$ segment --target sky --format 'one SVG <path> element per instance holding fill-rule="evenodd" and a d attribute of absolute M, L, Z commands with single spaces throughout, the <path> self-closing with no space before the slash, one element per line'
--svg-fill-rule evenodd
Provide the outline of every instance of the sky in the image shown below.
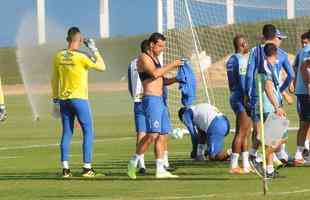
<path fill-rule="evenodd" d="M 156 0 L 110 0 L 110 32 L 111 36 L 121 36 L 134 35 L 142 33 L 152 32 L 156 30 Z M 46 14 L 47 18 L 52 20 L 63 27 L 67 28 L 74 25 L 79 27 L 83 33 L 89 37 L 99 38 L 99 8 L 99 0 L 46 0 Z M 22 22 L 23 18 L 29 13 L 35 14 L 36 8 L 36 0 L 3 0 L 2 4 L 0 7 L 0 25 L 2 29 L 0 32 L 0 47 L 14 46 L 18 29 Z M 49 20 L 47 20 L 47 26 L 49 26 Z"/>
<path fill-rule="evenodd" d="M 53 29 L 52 24 L 56 24 L 63 28 L 61 35 L 71 26 L 78 26 L 86 37 L 90 37 L 99 38 L 99 0 L 45 0 L 46 4 L 47 29 Z M 156 0 L 109 0 L 110 18 L 110 34 L 112 37 L 119 36 L 129 36 L 144 33 L 148 33 L 156 31 Z M 36 0 L 1 0 L 0 13 L 0 47 L 15 46 L 17 33 L 23 21 L 29 13 L 35 16 L 36 10 Z M 281 18 L 286 16 L 285 5 L 285 0 L 234 0 L 240 6 L 235 6 L 235 22 L 257 21 L 257 20 Z M 192 6 L 201 9 L 202 12 L 191 11 L 193 19 L 197 17 L 201 21 L 195 23 L 201 24 L 218 25 L 226 23 L 226 6 L 218 4 L 205 4 L 193 3 Z M 310 0 L 296 0 L 296 9 L 295 11 L 297 16 L 309 15 L 309 10 Z M 209 0 L 209 2 L 225 2 L 225 0 Z M 47 30 L 47 38 L 49 38 L 49 34 L 54 32 Z M 175 0 L 175 8 L 177 3 L 182 0 Z M 273 8 L 267 10 L 266 5 Z M 204 17 L 198 16 L 204 12 Z M 196 1 L 190 0 L 191 3 Z"/>

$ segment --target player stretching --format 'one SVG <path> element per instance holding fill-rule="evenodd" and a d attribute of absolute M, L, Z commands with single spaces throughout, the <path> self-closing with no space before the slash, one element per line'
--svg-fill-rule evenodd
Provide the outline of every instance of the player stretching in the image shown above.
<path fill-rule="evenodd" d="M 104 71 L 106 67 L 102 58 L 92 39 L 84 40 L 78 27 L 71 27 L 68 31 L 67 40 L 68 44 L 68 48 L 60 51 L 55 55 L 54 62 L 52 80 L 52 95 L 54 103 L 59 103 L 60 107 L 62 126 L 62 135 L 60 147 L 61 153 L 61 159 L 63 170 L 63 177 L 72 177 L 69 166 L 69 156 L 70 144 L 73 133 L 75 116 L 80 123 L 83 133 L 83 160 L 84 164 L 82 174 L 85 177 L 94 177 L 95 173 L 91 165 L 92 159 L 93 143 L 94 133 L 90 105 L 88 99 L 88 69 L 94 69 L 100 71 Z M 94 56 L 90 56 L 78 50 L 83 43 L 83 40 Z"/>
<path fill-rule="evenodd" d="M 137 69 L 137 63 L 138 59 L 136 57 L 130 64 L 128 68 L 128 89 L 134 102 L 134 115 L 135 119 L 136 135 L 136 146 L 137 148 L 139 143 L 146 134 L 146 126 L 145 115 L 142 102 L 143 94 L 143 88 Z M 146 169 L 144 159 L 144 154 L 142 154 L 139 161 L 138 162 L 139 168 L 139 172 L 142 176 L 146 173 Z M 140 44 L 141 52 L 142 53 L 147 54 L 149 49 L 149 42 L 146 38 L 146 40 L 142 41 L 141 46 Z"/>
<path fill-rule="evenodd" d="M 5 121 L 7 118 L 6 108 L 4 102 L 4 95 L 2 87 L 1 78 L 0 79 L 0 121 Z"/>
<path fill-rule="evenodd" d="M 310 46 L 309 42 L 310 38 L 310 31 L 304 34 L 304 39 L 309 41 L 305 41 L 305 46 L 300 52 L 298 56 L 297 63 L 298 61 L 296 72 L 296 80 L 295 93 L 297 97 L 298 108 L 300 120 L 300 130 L 298 133 L 298 143 L 297 150 L 295 156 L 294 165 L 296 166 L 304 164 L 304 159 L 302 153 L 304 149 L 304 145 L 308 147 L 308 143 L 309 139 L 307 138 L 310 133 L 309 123 L 310 119 L 309 114 L 310 116 L 309 110 L 310 106 L 309 99 L 309 82 L 308 75 L 310 64 L 309 59 L 310 61 Z"/>
<path fill-rule="evenodd" d="M 230 105 L 236 116 L 236 132 L 232 144 L 232 151 L 230 168 L 229 172 L 232 173 L 242 174 L 243 173 L 248 173 L 252 170 L 250 170 L 248 146 L 247 139 L 250 132 L 251 124 L 251 120 L 247 114 L 245 108 L 243 100 L 244 99 L 245 77 L 247 69 L 248 59 L 248 50 L 249 52 L 248 44 L 243 35 L 238 35 L 234 37 L 233 43 L 235 50 L 235 54 L 232 55 L 227 62 L 227 73 L 229 84 L 229 88 L 231 93 L 230 100 Z M 239 155 L 242 151 L 243 169 L 240 168 L 238 163 Z"/>
<path fill-rule="evenodd" d="M 163 91 L 164 85 L 168 85 L 176 82 L 176 78 L 168 79 L 164 78 L 165 74 L 181 65 L 181 61 L 177 60 L 174 62 L 163 67 L 162 68 L 157 56 L 161 54 L 165 47 L 165 37 L 159 33 L 154 33 L 150 36 L 149 41 L 150 49 L 148 54 L 141 54 L 138 60 L 138 72 L 143 85 L 143 98 L 142 103 L 146 118 L 146 123 L 147 133 L 138 145 L 136 152 L 128 164 L 128 176 L 132 179 L 136 179 L 136 170 L 138 162 L 143 154 L 146 152 L 150 144 L 155 143 L 156 171 L 156 178 L 174 178 L 179 176 L 173 175 L 164 168 L 164 152 L 166 141 L 166 137 L 165 135 L 171 131 L 170 119 L 169 118 L 168 109 L 164 102 Z"/>
<path fill-rule="evenodd" d="M 206 150 L 209 160 L 225 160 L 229 157 L 230 151 L 224 151 L 224 140 L 225 136 L 229 133 L 230 129 L 230 125 L 228 120 L 226 116 L 219 112 L 217 108 L 207 103 L 203 103 L 188 107 L 182 107 L 179 111 L 179 118 L 184 124 L 187 128 L 192 136 L 197 137 L 198 142 L 197 153 L 198 158 L 203 158 Z M 204 144 L 207 143 L 207 145 Z"/>

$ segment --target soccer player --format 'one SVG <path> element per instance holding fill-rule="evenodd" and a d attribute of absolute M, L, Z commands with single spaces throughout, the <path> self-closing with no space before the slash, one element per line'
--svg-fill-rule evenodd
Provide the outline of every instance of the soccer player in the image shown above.
<path fill-rule="evenodd" d="M 137 69 L 137 63 L 138 59 L 136 57 L 130 64 L 128 68 L 128 88 L 132 98 L 134 102 L 134 115 L 135 119 L 136 135 L 136 146 L 137 148 L 139 143 L 146 134 L 146 126 L 145 115 L 142 102 L 143 94 L 143 88 Z M 139 161 L 138 162 L 139 168 L 139 172 L 142 176 L 146 173 L 146 169 L 144 159 L 144 154 L 142 154 Z M 142 41 L 141 46 L 140 44 L 141 52 L 142 53 L 147 54 L 149 50 L 149 42 L 147 38 L 146 40 Z"/>
<path fill-rule="evenodd" d="M 0 78 L 0 121 L 5 121 L 7 118 L 6 108 L 5 106 L 4 97 L 3 88 L 2 90 L 1 76 Z"/>
<path fill-rule="evenodd" d="M 243 35 L 236 35 L 233 40 L 235 52 L 229 59 L 226 64 L 230 93 L 230 103 L 231 107 L 235 114 L 236 118 L 236 130 L 232 144 L 232 154 L 230 159 L 231 163 L 229 172 L 232 173 L 242 174 L 243 173 L 249 173 L 251 168 L 248 160 L 249 156 L 247 139 L 250 132 L 251 126 L 251 120 L 247 114 L 245 108 L 243 98 L 244 100 L 245 77 L 247 69 L 248 59 L 248 51 L 249 53 L 248 43 Z M 238 161 L 239 159 L 239 155 L 242 151 L 243 169 L 239 167 Z"/>
<path fill-rule="evenodd" d="M 279 86 L 281 94 L 287 89 L 294 78 L 294 73 L 292 68 L 289 62 L 287 53 L 279 47 L 282 43 L 282 39 L 286 38 L 274 25 L 270 24 L 266 24 L 263 28 L 263 35 L 265 44 L 259 45 L 251 49 L 249 59 L 246 76 L 245 85 L 245 102 L 246 100 L 248 114 L 251 116 L 253 123 L 253 136 L 252 147 L 249 152 L 250 156 L 250 164 L 254 167 L 258 167 L 260 164 L 256 162 L 257 152 L 258 147 L 259 149 L 260 143 L 258 139 L 257 141 L 258 135 L 257 128 L 258 130 L 259 123 L 257 123 L 258 119 L 255 113 L 255 108 L 258 100 L 257 89 L 255 78 L 257 70 L 261 66 L 264 61 L 263 49 L 264 45 L 269 43 L 273 44 L 277 46 L 277 57 L 275 66 L 275 73 L 278 78 L 282 68 L 286 72 L 287 76 L 282 85 Z M 280 104 L 281 106 L 277 108 L 277 112 L 283 112 L 282 105 L 282 100 Z"/>
<path fill-rule="evenodd" d="M 192 136 L 197 137 L 198 142 L 197 153 L 197 157 L 204 157 L 205 152 L 206 150 L 209 160 L 219 160 L 217 161 L 228 160 L 230 153 L 229 151 L 224 151 L 224 139 L 228 134 L 230 130 L 230 125 L 228 120 L 226 116 L 219 112 L 217 108 L 207 103 L 203 103 L 187 107 L 183 107 L 178 111 L 180 121 L 186 126 Z M 204 144 L 207 143 L 207 145 Z"/>
<path fill-rule="evenodd" d="M 52 89 L 52 95 L 54 103 L 60 104 L 61 119 L 62 125 L 62 135 L 60 147 L 61 153 L 61 159 L 63 170 L 63 177 L 70 177 L 72 176 L 69 165 L 69 158 L 70 144 L 73 133 L 75 117 L 78 120 L 83 132 L 83 162 L 84 162 L 82 174 L 83 177 L 93 177 L 96 175 L 91 165 L 92 161 L 93 141 L 94 135 L 92 117 L 90 106 L 88 99 L 88 70 L 92 69 L 100 71 L 104 71 L 106 67 L 102 58 L 92 39 L 85 39 L 84 40 L 78 27 L 71 27 L 68 31 L 67 36 L 68 48 L 60 51 L 56 54 L 54 58 L 52 79 L 51 83 Z M 90 50 L 93 55 L 90 56 L 83 52 L 79 51 L 79 47 L 84 43 Z"/>
<path fill-rule="evenodd" d="M 143 88 L 143 98 L 142 103 L 146 118 L 146 124 L 147 132 L 138 145 L 135 155 L 130 160 L 128 164 L 128 176 L 132 179 L 136 179 L 136 170 L 138 162 L 143 154 L 147 151 L 148 148 L 154 141 L 155 145 L 156 169 L 156 178 L 176 178 L 177 176 L 170 173 L 164 167 L 164 151 L 167 139 L 165 135 L 171 131 L 171 128 L 168 109 L 164 101 L 163 92 L 164 94 L 164 85 L 169 85 L 176 82 L 175 78 L 168 79 L 164 77 L 167 73 L 181 65 L 181 60 L 176 60 L 170 64 L 165 65 L 165 67 L 161 67 L 161 64 L 158 59 L 165 47 L 165 42 L 166 38 L 161 33 L 154 33 L 150 36 L 149 41 L 150 49 L 148 54 L 141 54 L 138 60 L 138 68 L 139 76 L 142 82 Z"/>
<path fill-rule="evenodd" d="M 309 121 L 308 116 L 309 107 L 308 100 L 309 93 L 308 88 L 307 69 L 309 65 L 310 53 L 310 43 L 309 45 L 310 37 L 310 31 L 303 34 L 302 39 L 302 43 L 306 45 L 302 49 L 298 54 L 295 62 L 296 72 L 295 93 L 297 97 L 297 110 L 299 114 L 300 122 L 300 127 L 298 132 L 297 141 L 297 149 L 295 154 L 294 165 L 296 166 L 304 164 L 303 152 L 305 148 L 305 146 L 308 147 L 309 139 Z"/>

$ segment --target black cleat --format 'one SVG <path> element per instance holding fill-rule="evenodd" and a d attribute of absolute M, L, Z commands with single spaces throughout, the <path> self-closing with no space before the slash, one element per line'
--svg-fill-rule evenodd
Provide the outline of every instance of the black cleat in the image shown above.
<path fill-rule="evenodd" d="M 146 175 L 146 169 L 144 168 L 140 168 L 138 171 L 139 174 L 143 176 Z"/>
<path fill-rule="evenodd" d="M 196 150 L 192 150 L 190 154 L 190 158 L 193 159 L 195 159 L 197 155 L 197 151 Z"/>
<path fill-rule="evenodd" d="M 64 168 L 62 172 L 62 176 L 63 178 L 67 178 L 72 177 L 72 175 L 70 169 L 68 169 Z"/>
<path fill-rule="evenodd" d="M 171 166 L 167 167 L 166 166 L 164 167 L 166 171 L 172 172 L 176 170 L 176 167 Z"/>
<path fill-rule="evenodd" d="M 310 153 L 308 149 L 304 149 L 302 154 L 304 158 L 307 157 L 309 157 Z"/>
<path fill-rule="evenodd" d="M 257 161 L 255 156 L 249 156 L 249 162 L 252 168 L 258 176 L 262 178 L 263 176 L 264 178 L 264 170 L 262 164 L 263 163 L 257 162 Z"/>
<path fill-rule="evenodd" d="M 90 168 L 84 168 L 83 166 L 82 176 L 84 177 L 91 178 L 96 176 L 96 174 L 93 168 L 88 169 Z"/>

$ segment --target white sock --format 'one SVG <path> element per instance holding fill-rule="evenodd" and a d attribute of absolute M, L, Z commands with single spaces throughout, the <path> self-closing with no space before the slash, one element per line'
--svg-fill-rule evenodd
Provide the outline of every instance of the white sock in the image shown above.
<path fill-rule="evenodd" d="M 62 161 L 62 167 L 65 169 L 69 169 L 69 162 L 67 161 Z"/>
<path fill-rule="evenodd" d="M 91 169 L 92 167 L 91 168 L 91 163 L 84 163 L 83 167 L 87 169 Z"/>
<path fill-rule="evenodd" d="M 249 152 L 247 151 L 243 152 L 242 153 L 242 158 L 243 164 L 243 168 L 250 168 L 249 157 Z"/>
<path fill-rule="evenodd" d="M 141 158 L 141 155 L 136 154 L 131 158 L 130 162 L 132 162 L 137 168 L 138 163 Z"/>
<path fill-rule="evenodd" d="M 198 144 L 197 149 L 197 156 L 203 156 L 205 152 L 205 144 Z"/>
<path fill-rule="evenodd" d="M 231 168 L 235 168 L 239 166 L 238 165 L 239 153 L 232 153 L 231 156 Z"/>
<path fill-rule="evenodd" d="M 278 159 L 288 161 L 289 156 L 288 155 L 286 151 L 284 151 L 286 150 L 282 148 L 281 151 L 277 152 L 276 151 L 276 155 Z"/>
<path fill-rule="evenodd" d="M 169 164 L 168 151 L 164 151 L 164 165 L 165 167 L 169 167 L 170 165 Z"/>
<path fill-rule="evenodd" d="M 310 141 L 307 139 L 306 138 L 304 145 L 305 149 L 309 150 L 310 149 L 310 145 L 309 147 Z"/>
<path fill-rule="evenodd" d="M 297 146 L 297 149 L 295 155 L 295 159 L 298 160 L 303 159 L 302 153 L 304 149 L 304 147 L 302 146 Z"/>
<path fill-rule="evenodd" d="M 274 166 L 272 165 L 267 165 L 267 173 L 273 173 L 274 171 Z"/>
<path fill-rule="evenodd" d="M 144 154 L 142 154 L 141 153 L 140 158 L 138 162 L 138 167 L 141 168 L 147 168 L 145 167 Z"/>
<path fill-rule="evenodd" d="M 257 157 L 257 149 L 251 148 L 249 152 L 249 155 L 256 157 Z"/>
<path fill-rule="evenodd" d="M 156 159 L 156 173 L 161 173 L 166 171 L 164 167 L 164 160 L 162 159 Z"/>
<path fill-rule="evenodd" d="M 273 153 L 273 162 L 281 162 L 278 158 L 276 154 L 277 153 Z"/>

